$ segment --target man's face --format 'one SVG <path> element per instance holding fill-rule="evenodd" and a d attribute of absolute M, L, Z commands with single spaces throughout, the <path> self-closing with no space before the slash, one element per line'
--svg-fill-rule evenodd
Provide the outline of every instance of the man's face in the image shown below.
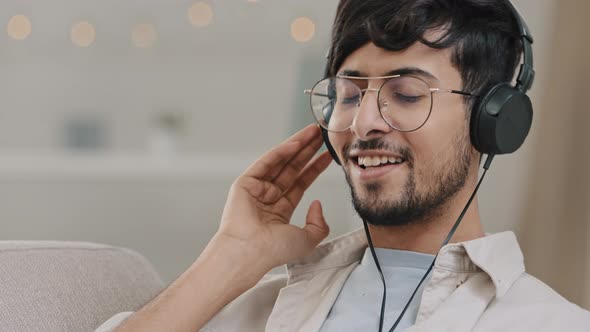
<path fill-rule="evenodd" d="M 402 132 L 392 129 L 379 114 L 376 91 L 367 91 L 358 109 L 350 130 L 340 133 L 329 133 L 330 140 L 341 161 L 350 187 L 354 205 L 361 218 L 374 225 L 403 225 L 424 220 L 444 212 L 445 203 L 463 188 L 470 174 L 476 174 L 479 154 L 470 145 L 468 119 L 462 95 L 447 93 L 434 93 L 432 101 L 432 111 L 426 123 L 418 130 L 411 132 Z M 338 74 L 355 72 L 354 76 L 374 77 L 385 76 L 388 72 L 405 68 L 416 68 L 433 76 L 415 75 L 426 81 L 433 88 L 453 89 L 460 90 L 462 86 L 460 73 L 452 66 L 450 58 L 451 50 L 434 50 L 420 43 L 400 52 L 387 51 L 369 43 L 348 56 L 340 68 Z M 384 164 L 368 167 L 359 165 L 359 158 L 365 159 L 386 156 L 389 160 L 403 158 L 400 164 Z M 384 80 L 358 81 L 362 88 L 378 89 Z"/>

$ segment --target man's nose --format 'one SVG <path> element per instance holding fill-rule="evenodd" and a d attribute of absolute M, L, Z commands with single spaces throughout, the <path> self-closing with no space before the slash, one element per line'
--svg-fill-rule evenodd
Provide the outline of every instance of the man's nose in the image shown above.
<path fill-rule="evenodd" d="M 351 131 L 360 139 L 366 141 L 373 139 L 386 134 L 392 131 L 392 129 L 384 120 L 379 110 L 378 99 L 378 89 L 369 88 L 361 90 L 361 101 L 357 112 L 351 125 Z"/>

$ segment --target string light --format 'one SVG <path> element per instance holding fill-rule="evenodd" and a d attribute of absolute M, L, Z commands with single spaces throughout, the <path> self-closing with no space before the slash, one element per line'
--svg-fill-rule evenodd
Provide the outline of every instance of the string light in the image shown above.
<path fill-rule="evenodd" d="M 189 8 L 188 13 L 188 17 L 191 24 L 197 27 L 204 27 L 212 23 L 213 17 L 213 9 L 208 3 L 204 2 L 196 2 Z"/>
<path fill-rule="evenodd" d="M 292 22 L 291 27 L 291 34 L 293 39 L 298 42 L 306 42 L 310 41 L 313 37 L 315 33 L 315 24 L 310 18 L 306 17 L 299 17 Z"/>
<path fill-rule="evenodd" d="M 28 17 L 23 15 L 16 15 L 11 17 L 8 23 L 6 28 L 8 36 L 16 40 L 23 40 L 27 38 L 30 34 L 32 29 L 31 27 L 31 23 Z"/>
<path fill-rule="evenodd" d="M 138 47 L 143 48 L 151 47 L 155 44 L 157 37 L 156 31 L 153 25 L 143 23 L 145 24 L 139 24 L 135 26 L 132 30 L 131 36 L 134 44 Z"/>
<path fill-rule="evenodd" d="M 72 42 L 76 45 L 80 47 L 87 47 L 94 43 L 96 35 L 95 27 L 90 23 L 86 21 L 81 21 L 76 23 L 72 26 L 70 36 Z"/>
<path fill-rule="evenodd" d="M 96 38 L 96 31 L 94 25 L 87 21 L 78 21 L 71 27 L 70 36 L 72 43 L 80 47 L 87 47 L 93 44 Z M 188 10 L 187 16 L 192 25 L 198 27 L 205 27 L 212 23 L 214 15 L 213 9 L 209 3 L 203 1 L 199 1 L 192 4 Z M 309 42 L 315 36 L 315 22 L 308 17 L 299 17 L 291 22 L 291 35 L 294 40 L 301 43 Z M 135 25 L 131 32 L 132 43 L 136 46 L 142 48 L 152 47 L 156 42 L 157 38 L 156 30 L 152 24 L 143 23 Z M 25 39 L 30 35 L 32 30 L 30 19 L 24 15 L 15 15 L 10 18 L 6 28 L 7 34 L 12 38 L 16 40 L 21 40 Z M 257 3 L 261 0 L 245 0 L 249 3 Z"/>

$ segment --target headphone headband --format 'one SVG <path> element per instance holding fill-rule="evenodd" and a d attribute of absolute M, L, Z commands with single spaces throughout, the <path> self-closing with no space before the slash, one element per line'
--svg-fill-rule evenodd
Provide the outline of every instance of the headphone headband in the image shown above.
<path fill-rule="evenodd" d="M 515 88 L 524 93 L 526 93 L 532 87 L 535 77 L 532 44 L 534 41 L 529 29 L 525 21 L 511 1 L 507 0 L 507 3 L 511 9 L 515 18 L 516 18 L 519 28 L 520 35 L 522 42 L 523 52 L 523 62 L 520 67 L 519 73 L 516 80 L 517 83 Z"/>
<path fill-rule="evenodd" d="M 535 72 L 533 68 L 533 52 L 532 48 L 533 38 L 526 23 L 510 0 L 504 1 L 511 10 L 513 17 L 518 22 L 519 36 L 522 42 L 522 63 L 514 86 L 509 82 L 502 82 L 497 84 L 482 95 L 479 100 L 478 105 L 472 110 L 470 128 L 471 143 L 479 152 L 489 155 L 505 154 L 514 152 L 523 144 L 532 124 L 533 111 L 532 104 L 526 93 L 532 86 L 535 78 Z M 336 162 L 340 165 L 340 161 L 329 140 L 328 131 L 322 127 L 322 136 L 327 147 Z M 328 66 L 331 54 L 329 50 L 326 55 L 328 62 L 325 69 L 325 77 L 330 70 Z"/>

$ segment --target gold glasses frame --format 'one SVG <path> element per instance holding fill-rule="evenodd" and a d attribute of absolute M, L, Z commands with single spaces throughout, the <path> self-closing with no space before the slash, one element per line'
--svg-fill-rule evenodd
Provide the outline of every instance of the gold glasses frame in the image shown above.
<path fill-rule="evenodd" d="M 393 129 L 402 132 L 412 132 L 417 130 L 424 126 L 424 125 L 428 120 L 432 111 L 433 105 L 433 93 L 448 93 L 457 94 L 470 97 L 479 97 L 472 93 L 464 91 L 444 88 L 433 88 L 426 80 L 414 75 L 405 75 L 398 74 L 394 75 L 369 77 L 364 77 L 344 75 L 338 75 L 331 77 L 325 78 L 315 83 L 312 89 L 305 89 L 304 93 L 310 95 L 310 107 L 315 120 L 319 123 L 321 127 L 329 131 L 336 132 L 343 132 L 350 129 L 352 123 L 345 129 L 336 131 L 326 128 L 319 119 L 315 115 L 312 103 L 312 99 L 314 95 L 325 97 L 330 97 L 326 95 L 312 92 L 318 84 L 328 79 L 333 79 L 337 78 L 351 80 L 385 80 L 378 89 L 374 88 L 359 89 L 361 93 L 361 100 L 367 91 L 377 92 L 378 98 L 382 88 L 384 86 L 392 79 L 404 77 L 411 77 L 422 81 L 428 88 L 431 97 L 430 106 L 426 119 L 417 128 L 410 130 L 403 130 L 396 127 L 390 123 L 384 115 L 381 109 L 381 105 L 379 103 L 378 106 L 380 115 L 387 124 Z"/>

